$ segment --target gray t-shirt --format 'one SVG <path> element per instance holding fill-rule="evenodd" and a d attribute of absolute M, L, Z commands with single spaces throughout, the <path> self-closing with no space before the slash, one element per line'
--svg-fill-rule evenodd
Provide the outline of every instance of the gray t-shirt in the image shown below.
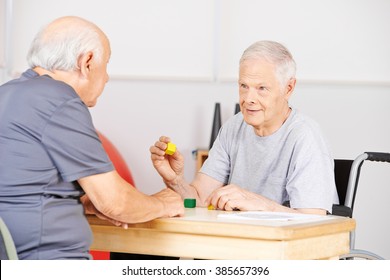
<path fill-rule="evenodd" d="M 260 194 L 280 204 L 289 201 L 292 208 L 321 208 L 331 212 L 333 203 L 338 203 L 338 198 L 334 178 L 334 163 L 327 145 L 316 123 L 293 108 L 292 112 L 281 128 L 271 135 L 263 137 L 256 135 L 253 127 L 246 124 L 241 113 L 234 116 L 223 125 L 203 166 L 199 171 L 225 184 L 235 184 L 252 192 Z"/>
<path fill-rule="evenodd" d="M 79 199 L 84 192 L 76 180 L 90 175 L 113 171 L 113 166 L 102 146 L 95 129 L 88 109 L 71 87 L 46 75 L 40 76 L 30 68 L 19 78 L 2 85 L 0 91 L 0 215 L 9 228 L 15 242 L 20 259 L 75 259 L 90 258 L 89 249 L 92 239 L 91 231 Z"/>

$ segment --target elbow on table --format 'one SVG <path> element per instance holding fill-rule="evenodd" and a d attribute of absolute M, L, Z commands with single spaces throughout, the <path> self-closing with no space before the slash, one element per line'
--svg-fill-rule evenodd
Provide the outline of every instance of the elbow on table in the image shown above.
<path fill-rule="evenodd" d="M 99 208 L 97 207 L 100 212 L 106 216 L 117 221 L 125 223 L 136 223 L 145 222 L 158 217 L 162 216 L 161 212 L 163 207 L 153 197 L 140 194 L 141 195 L 134 195 L 130 196 L 128 195 L 120 196 L 115 199 L 109 200 L 104 200 L 99 203 Z"/>

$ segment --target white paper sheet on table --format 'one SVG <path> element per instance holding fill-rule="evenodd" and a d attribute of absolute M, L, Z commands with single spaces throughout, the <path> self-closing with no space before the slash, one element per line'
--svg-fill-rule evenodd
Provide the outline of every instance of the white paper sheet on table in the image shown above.
<path fill-rule="evenodd" d="M 255 220 L 262 220 L 283 221 L 296 220 L 315 219 L 322 218 L 325 216 L 307 214 L 295 213 L 274 212 L 256 211 L 247 211 L 243 212 L 229 212 L 218 214 L 218 218 L 236 219 Z"/>

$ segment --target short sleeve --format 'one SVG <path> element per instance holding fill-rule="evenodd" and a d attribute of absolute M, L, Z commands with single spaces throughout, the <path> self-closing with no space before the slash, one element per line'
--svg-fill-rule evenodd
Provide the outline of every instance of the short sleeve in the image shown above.
<path fill-rule="evenodd" d="M 92 122 L 91 116 L 87 107 L 82 103 L 80 99 L 72 99 L 61 106 L 55 111 L 44 129 L 42 136 L 42 142 L 64 181 L 70 182 L 88 176 L 112 171 L 114 168 L 100 141 Z"/>
<path fill-rule="evenodd" d="M 225 130 L 223 126 L 219 132 L 217 137 L 213 144 L 212 148 L 210 149 L 208 157 L 199 171 L 215 179 L 224 184 L 227 184 L 229 180 L 230 170 L 230 162 L 229 155 L 225 148 L 226 142 L 224 145 L 224 140 L 226 137 L 224 136 Z"/>
<path fill-rule="evenodd" d="M 292 158 L 292 167 L 289 173 L 288 178 L 287 191 L 290 197 L 290 204 L 292 208 L 318 208 L 325 209 L 331 212 L 332 206 L 333 203 L 337 203 L 337 196 L 335 192 L 334 174 L 333 170 L 334 168 L 332 159 L 328 152 L 328 150 L 323 141 L 318 134 L 317 139 L 310 134 L 305 137 L 306 141 L 298 141 L 295 148 L 295 152 Z"/>

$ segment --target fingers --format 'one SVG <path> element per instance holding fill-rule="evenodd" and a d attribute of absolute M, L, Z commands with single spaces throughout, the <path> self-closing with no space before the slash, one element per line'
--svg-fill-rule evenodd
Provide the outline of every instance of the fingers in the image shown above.
<path fill-rule="evenodd" d="M 230 208 L 231 198 L 230 200 L 229 195 L 221 195 L 218 200 L 217 203 L 217 209 L 228 210 Z"/>
<path fill-rule="evenodd" d="M 113 224 L 118 227 L 122 227 L 124 229 L 128 229 L 128 225 L 127 223 L 123 223 L 118 221 L 109 219 L 108 221 L 109 221 Z"/>
<path fill-rule="evenodd" d="M 107 220 L 113 224 L 118 227 L 122 227 L 124 229 L 128 229 L 128 224 L 126 223 L 121 222 L 116 220 L 110 219 Z"/>
<path fill-rule="evenodd" d="M 156 141 L 154 145 L 150 147 L 149 151 L 150 151 L 152 159 L 157 159 L 161 160 L 164 159 L 165 153 L 166 148 L 167 150 L 167 143 L 171 142 L 170 141 L 170 138 L 166 136 L 161 136 L 158 141 Z"/>
<path fill-rule="evenodd" d="M 124 229 L 128 229 L 128 224 L 126 223 L 124 223 L 120 226 Z"/>
<path fill-rule="evenodd" d="M 239 204 L 240 200 L 232 199 L 231 199 L 227 196 L 221 196 L 217 204 L 217 209 L 219 209 L 227 211 L 236 211 L 240 210 L 240 208 Z"/>
<path fill-rule="evenodd" d="M 151 146 L 149 150 L 150 151 L 152 160 L 163 160 L 165 155 L 165 150 L 163 150 L 160 148 L 156 146 L 157 142 L 156 143 L 155 146 Z"/>
<path fill-rule="evenodd" d="M 159 141 L 162 142 L 167 143 L 171 141 L 171 139 L 169 137 L 165 136 L 160 136 Z"/>
<path fill-rule="evenodd" d="M 237 204 L 239 197 L 239 190 L 237 187 L 231 186 L 224 186 L 213 191 L 207 199 L 206 201 L 207 205 L 213 205 L 215 209 L 228 210 L 226 211 L 238 210 L 239 208 Z"/>
<path fill-rule="evenodd" d="M 171 153 L 167 153 L 168 143 L 171 142 L 170 138 L 165 136 L 161 136 L 158 141 L 156 141 L 154 145 L 149 148 L 149 150 L 151 154 L 151 158 L 154 164 L 161 164 L 162 161 L 169 161 L 171 166 L 174 168 L 178 166 L 178 163 L 180 166 L 183 165 L 183 157 L 179 150 L 175 145 L 175 150 Z"/>
<path fill-rule="evenodd" d="M 213 205 L 215 209 L 224 209 L 224 207 L 226 203 L 228 200 L 227 196 L 224 191 L 223 187 L 222 187 L 213 191 L 207 199 L 206 201 L 206 205 Z"/>
<path fill-rule="evenodd" d="M 105 220 L 115 225 L 116 226 L 121 227 L 125 229 L 129 228 L 128 227 L 128 224 L 126 223 L 121 222 L 110 218 L 104 215 L 99 212 L 98 211 L 95 215 L 99 218 L 103 220 Z"/>
<path fill-rule="evenodd" d="M 224 210 L 229 211 L 239 211 L 240 209 L 240 207 L 238 205 L 238 201 L 236 200 L 228 200 L 224 207 Z"/>

